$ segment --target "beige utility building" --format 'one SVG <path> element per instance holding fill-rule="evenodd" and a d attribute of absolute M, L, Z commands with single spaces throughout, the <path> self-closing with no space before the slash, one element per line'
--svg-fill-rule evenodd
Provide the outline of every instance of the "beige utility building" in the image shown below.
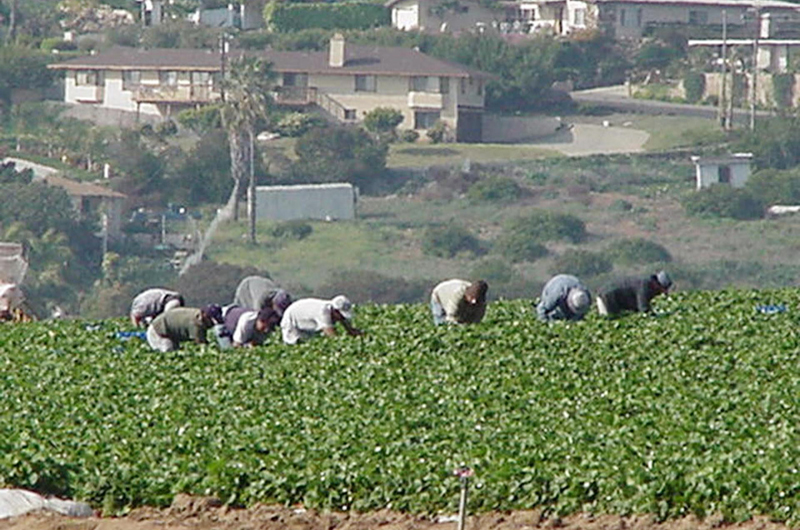
<path fill-rule="evenodd" d="M 491 76 L 486 73 L 434 58 L 412 49 L 396 47 L 363 46 L 347 43 L 340 34 L 331 39 L 328 50 L 316 52 L 269 50 L 253 53 L 270 61 L 278 77 L 275 95 L 277 103 L 298 108 L 317 110 L 342 123 L 355 123 L 363 120 L 365 114 L 379 106 L 398 109 L 405 117 L 398 129 L 415 129 L 423 134 L 440 120 L 447 126 L 454 140 L 466 142 L 481 142 L 486 82 Z M 244 52 L 232 52 L 223 57 L 216 51 L 193 49 L 138 49 L 117 47 L 105 52 L 54 64 L 50 68 L 65 71 L 65 102 L 166 117 L 183 108 L 200 106 L 220 99 L 219 78 L 222 67 Z"/>

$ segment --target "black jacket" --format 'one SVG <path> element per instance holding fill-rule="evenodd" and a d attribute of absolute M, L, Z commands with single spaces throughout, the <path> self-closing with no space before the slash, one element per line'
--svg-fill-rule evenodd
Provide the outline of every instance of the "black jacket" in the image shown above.
<path fill-rule="evenodd" d="M 628 278 L 609 288 L 603 290 L 599 295 L 605 305 L 607 310 L 610 315 L 617 314 L 623 311 L 630 311 L 647 312 L 651 309 L 650 304 L 651 300 L 661 292 L 652 285 L 656 283 L 653 276 L 645 278 Z"/>

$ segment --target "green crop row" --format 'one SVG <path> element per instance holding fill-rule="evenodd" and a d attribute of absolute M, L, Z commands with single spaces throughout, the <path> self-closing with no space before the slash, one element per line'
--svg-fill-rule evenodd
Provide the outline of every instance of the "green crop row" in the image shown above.
<path fill-rule="evenodd" d="M 116 338 L 125 322 L 47 322 L 0 327 L 0 483 L 82 499 L 113 512 L 141 504 L 166 505 L 177 492 L 217 495 L 228 503 L 278 502 L 327 509 L 367 510 L 387 507 L 410 512 L 454 511 L 460 486 L 451 471 L 462 463 L 475 469 L 469 506 L 473 511 L 541 507 L 559 514 L 578 512 L 654 513 L 661 517 L 720 512 L 733 521 L 761 512 L 781 520 L 800 521 L 800 436 L 800 342 L 797 325 L 800 297 L 794 290 L 688 293 L 658 300 L 659 315 L 604 320 L 594 315 L 580 323 L 543 324 L 534 319 L 530 305 L 521 301 L 492 303 L 482 325 L 434 328 L 423 305 L 367 306 L 357 308 L 356 325 L 367 330 L 367 336 L 326 338 L 290 348 L 272 336 L 264 347 L 221 351 L 212 346 L 193 346 L 166 355 L 150 351 L 143 341 Z M 790 310 L 766 316 L 753 309 L 758 304 L 780 302 Z"/>

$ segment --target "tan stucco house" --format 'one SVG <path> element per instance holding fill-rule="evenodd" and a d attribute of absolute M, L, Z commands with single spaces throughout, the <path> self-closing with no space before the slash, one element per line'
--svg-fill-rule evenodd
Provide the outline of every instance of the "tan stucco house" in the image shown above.
<path fill-rule="evenodd" d="M 557 28 L 558 34 L 569 34 L 576 31 L 599 29 L 608 31 L 617 38 L 639 39 L 647 27 L 660 25 L 679 24 L 702 26 L 722 24 L 724 10 L 727 23 L 732 26 L 744 24 L 753 10 L 757 9 L 762 13 L 797 15 L 800 5 L 780 0 L 539 0 L 535 2 L 523 2 L 524 9 L 534 9 L 534 19 Z"/>
<path fill-rule="evenodd" d="M 314 107 L 341 122 L 352 123 L 362 120 L 365 114 L 377 107 L 391 107 L 401 111 L 405 119 L 398 128 L 424 132 L 440 120 L 445 123 L 458 141 L 481 142 L 486 82 L 490 74 L 433 58 L 413 49 L 352 45 L 336 34 L 331 40 L 329 50 L 316 52 L 267 50 L 257 54 L 271 62 L 279 80 L 275 95 L 278 103 L 299 107 Z M 49 67 L 65 72 L 65 102 L 73 104 L 128 111 L 167 117 L 180 109 L 212 102 L 220 98 L 219 77 L 224 58 L 216 51 L 193 49 L 138 49 L 117 47 L 105 52 L 54 64 Z M 230 52 L 225 58 L 228 62 L 242 52 Z"/>

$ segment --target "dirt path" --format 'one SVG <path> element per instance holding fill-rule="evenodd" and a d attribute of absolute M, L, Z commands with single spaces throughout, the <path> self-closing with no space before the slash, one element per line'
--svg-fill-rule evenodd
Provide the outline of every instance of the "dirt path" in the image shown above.
<path fill-rule="evenodd" d="M 364 514 L 340 513 L 321 514 L 300 508 L 259 505 L 249 509 L 233 509 L 223 506 L 218 499 L 178 495 L 170 508 L 160 510 L 143 507 L 122 518 L 98 518 L 76 519 L 44 513 L 34 514 L 0 521 L 0 530 L 184 530 L 188 528 L 200 530 L 367 530 L 379 528 L 383 530 L 456 530 L 455 517 L 441 517 L 437 519 L 380 511 Z M 721 517 L 710 517 L 700 521 L 693 517 L 659 523 L 651 516 L 630 517 L 578 515 L 565 518 L 545 518 L 539 510 L 506 513 L 494 513 L 468 518 L 465 530 L 525 530 L 558 528 L 568 530 L 702 530 L 719 529 L 766 530 L 787 530 L 786 526 L 771 522 L 765 518 L 758 518 L 739 524 L 725 524 Z"/>

